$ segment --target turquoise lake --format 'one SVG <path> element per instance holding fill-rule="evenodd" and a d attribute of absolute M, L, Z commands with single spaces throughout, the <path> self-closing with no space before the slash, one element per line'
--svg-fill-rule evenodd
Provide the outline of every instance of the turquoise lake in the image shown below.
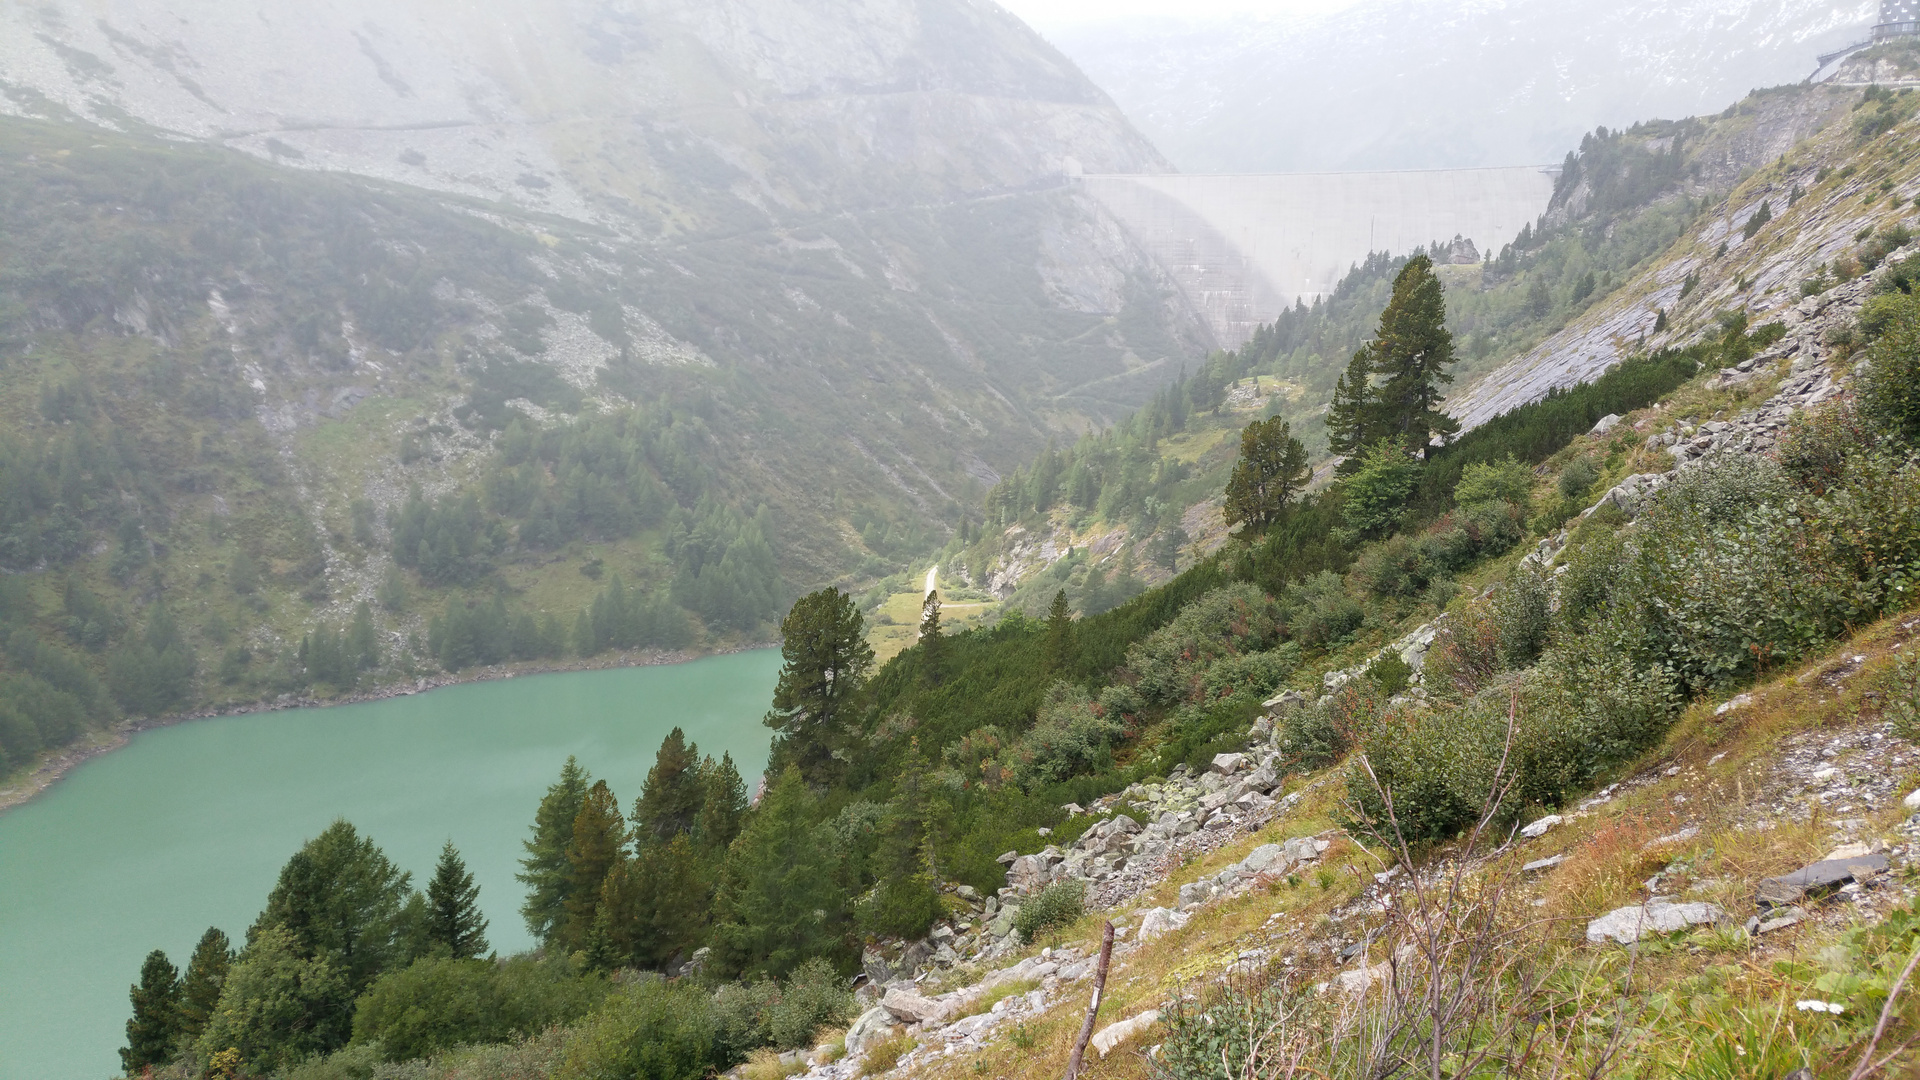
<path fill-rule="evenodd" d="M 765 650 L 675 665 L 533 676 L 457 686 L 380 702 L 196 720 L 139 734 L 126 747 L 84 763 L 37 799 L 0 815 L 0 1080 L 97 1080 L 117 1074 L 131 985 L 148 950 L 161 947 L 181 968 L 207 926 L 218 926 L 239 944 L 288 856 L 337 817 L 348 819 L 423 885 L 445 840 L 452 839 L 476 877 L 493 947 L 504 955 L 532 945 L 519 913 L 523 887 L 513 878 L 537 803 L 571 753 L 630 808 L 662 739 L 677 725 L 708 754 L 731 753 L 750 789 L 767 761 L 770 733 L 762 724 L 781 662 L 777 650 Z"/>

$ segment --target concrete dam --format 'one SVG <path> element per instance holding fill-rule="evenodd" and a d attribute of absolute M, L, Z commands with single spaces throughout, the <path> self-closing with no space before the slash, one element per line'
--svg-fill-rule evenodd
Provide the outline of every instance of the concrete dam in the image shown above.
<path fill-rule="evenodd" d="M 1249 175 L 1086 175 L 1077 179 L 1167 271 L 1225 349 L 1239 347 L 1260 324 L 1272 322 L 1283 308 L 1330 292 L 1340 279 L 1370 252 L 1407 253 L 1413 248 L 1463 237 L 1484 250 L 1497 250 L 1547 209 L 1558 169 L 1516 167 L 1392 172 Z"/>

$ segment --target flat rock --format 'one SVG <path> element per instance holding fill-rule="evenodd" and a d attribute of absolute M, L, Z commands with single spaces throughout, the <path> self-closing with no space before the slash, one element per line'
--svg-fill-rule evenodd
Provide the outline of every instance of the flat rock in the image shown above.
<path fill-rule="evenodd" d="M 860 1015 L 849 1028 L 845 1037 L 846 1050 L 849 1055 L 857 1055 L 870 1043 L 887 1037 L 897 1023 L 894 1016 L 885 1006 L 875 1006 Z"/>
<path fill-rule="evenodd" d="M 1160 1015 L 1159 1009 L 1151 1009 L 1135 1016 L 1108 1026 L 1095 1033 L 1092 1039 L 1092 1044 L 1102 1058 L 1106 1057 L 1114 1048 L 1157 1023 Z"/>
<path fill-rule="evenodd" d="M 1561 823 L 1564 819 L 1559 815 L 1547 815 L 1531 823 L 1520 830 L 1522 836 L 1532 839 L 1536 839 L 1545 835 L 1547 831 Z"/>
<path fill-rule="evenodd" d="M 1903 798 L 1903 805 L 1910 810 L 1920 810 L 1920 789 L 1917 789 Z"/>
<path fill-rule="evenodd" d="M 1287 860 L 1286 852 L 1282 845 L 1270 843 L 1257 848 L 1238 864 L 1251 873 L 1260 873 L 1272 869 L 1278 864 L 1284 864 Z"/>
<path fill-rule="evenodd" d="M 1567 855 L 1556 855 L 1524 864 L 1522 868 L 1523 872 L 1532 873 L 1550 869 L 1566 861 Z"/>
<path fill-rule="evenodd" d="M 883 996 L 880 1007 L 903 1023 L 939 1022 L 946 1014 L 946 1005 L 916 992 L 890 988 Z"/>
<path fill-rule="evenodd" d="M 1868 854 L 1848 858 L 1823 860 L 1786 875 L 1761 880 L 1758 890 L 1758 899 L 1764 904 L 1775 906 L 1794 903 L 1811 893 L 1832 888 L 1850 881 L 1863 879 L 1888 870 L 1890 864 L 1886 854 Z"/>
<path fill-rule="evenodd" d="M 1190 920 L 1191 916 L 1185 913 L 1162 907 L 1156 907 L 1143 913 L 1139 931 L 1139 940 L 1143 942 L 1170 932 L 1183 928 Z"/>
<path fill-rule="evenodd" d="M 1602 944 L 1610 940 L 1623 944 L 1632 944 L 1650 933 L 1671 933 L 1696 925 L 1717 923 L 1725 919 L 1725 911 L 1716 904 L 1702 902 L 1677 903 L 1656 902 L 1641 906 L 1631 906 L 1619 908 L 1591 921 L 1586 932 L 1587 941 L 1592 944 Z"/>

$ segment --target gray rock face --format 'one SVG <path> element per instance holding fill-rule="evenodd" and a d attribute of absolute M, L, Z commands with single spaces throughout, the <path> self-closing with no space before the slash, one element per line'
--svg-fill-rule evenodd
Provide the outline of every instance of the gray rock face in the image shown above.
<path fill-rule="evenodd" d="M 845 1038 L 846 1050 L 849 1055 L 858 1055 L 872 1042 L 885 1038 L 897 1022 L 894 1014 L 884 1006 L 875 1006 L 860 1015 L 849 1028 Z"/>
<path fill-rule="evenodd" d="M 1591 921 L 1586 931 L 1586 940 L 1592 944 L 1602 944 L 1610 940 L 1623 944 L 1631 944 L 1652 933 L 1672 933 L 1697 925 L 1720 923 L 1726 919 L 1725 911 L 1717 905 L 1703 902 L 1671 903 L 1657 901 L 1644 906 L 1632 906 L 1619 908 Z"/>
<path fill-rule="evenodd" d="M 1762 880 L 1758 889 L 1758 898 L 1763 904 L 1772 905 L 1792 904 L 1812 894 L 1816 894 L 1855 880 L 1864 880 L 1887 870 L 1890 864 L 1885 854 L 1868 854 L 1845 858 L 1820 861 L 1787 875 Z"/>
<path fill-rule="evenodd" d="M 913 991 L 889 988 L 882 999 L 880 1008 L 901 1022 L 908 1023 L 937 1022 L 945 1017 L 947 1009 L 944 1004 Z"/>

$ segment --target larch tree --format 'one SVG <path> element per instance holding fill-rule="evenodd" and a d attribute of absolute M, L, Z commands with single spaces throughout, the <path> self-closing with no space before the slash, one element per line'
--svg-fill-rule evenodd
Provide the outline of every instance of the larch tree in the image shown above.
<path fill-rule="evenodd" d="M 730 973 L 781 977 L 807 959 L 830 953 L 844 938 L 844 892 L 834 875 L 837 858 L 829 828 L 811 825 L 815 800 L 798 768 L 790 766 L 781 773 L 729 854 L 714 904 L 715 923 L 711 939 L 719 967 Z"/>
<path fill-rule="evenodd" d="M 522 842 L 526 853 L 516 878 L 529 889 L 521 911 L 530 932 L 543 943 L 554 936 L 564 921 L 572 871 L 566 852 L 573 836 L 573 826 L 583 804 L 591 777 L 571 755 L 564 764 L 558 781 L 550 787 L 537 808 L 531 838 Z"/>
<path fill-rule="evenodd" d="M 1355 353 L 1345 372 L 1337 381 L 1326 418 L 1330 452 L 1352 460 L 1370 443 L 1375 421 L 1376 403 L 1372 385 L 1373 356 L 1369 348 L 1364 347 Z"/>
<path fill-rule="evenodd" d="M 588 791 L 574 823 L 572 838 L 567 849 L 570 872 L 569 890 L 565 905 L 566 920 L 560 938 L 569 949 L 586 948 L 593 931 L 603 883 L 610 872 L 625 856 L 626 829 L 617 801 L 604 781 L 596 781 Z"/>
<path fill-rule="evenodd" d="M 140 981 L 130 987 L 131 1015 L 126 1024 L 127 1045 L 118 1052 L 127 1075 L 137 1075 L 147 1068 L 164 1065 L 172 1060 L 180 1030 L 180 987 L 177 970 L 162 950 L 154 950 L 147 955 L 141 969 Z"/>
<path fill-rule="evenodd" d="M 1380 378 L 1373 391 L 1379 436 L 1395 438 L 1412 451 L 1430 456 L 1433 436 L 1449 437 L 1459 430 L 1459 423 L 1439 410 L 1444 388 L 1454 378 L 1448 370 L 1456 360 L 1454 338 L 1445 325 L 1446 311 L 1443 288 L 1427 255 L 1415 255 L 1399 273 L 1370 349 L 1373 375 Z"/>
<path fill-rule="evenodd" d="M 1240 458 L 1233 470 L 1225 491 L 1224 508 L 1225 520 L 1230 527 L 1244 525 L 1248 535 L 1263 530 L 1279 521 L 1288 504 L 1304 487 L 1310 476 L 1307 452 L 1300 440 L 1292 436 L 1288 422 L 1276 417 L 1250 424 L 1242 432 Z"/>
<path fill-rule="evenodd" d="M 191 1042 L 199 1036 L 217 1004 L 234 957 L 230 942 L 225 932 L 210 926 L 197 943 L 181 982 L 180 1007 L 181 1020 L 180 1028 L 183 1041 Z"/>
<path fill-rule="evenodd" d="M 346 821 L 338 820 L 299 850 L 284 867 L 265 908 L 249 933 L 249 945 L 264 927 L 283 928 L 301 956 L 326 960 L 343 975 L 352 996 L 364 991 L 380 973 L 402 957 L 402 912 L 411 894 L 410 875 L 399 870 L 370 838 L 363 837 Z"/>
<path fill-rule="evenodd" d="M 706 796 L 701 784 L 700 761 L 697 745 L 689 745 L 682 730 L 676 726 L 663 741 L 631 814 L 637 843 L 663 842 L 691 831 L 695 826 Z"/>
<path fill-rule="evenodd" d="M 701 768 L 704 799 L 695 835 L 702 846 L 714 857 L 723 855 L 739 833 L 748 805 L 745 783 L 728 753 L 724 753 L 717 763 L 708 758 Z"/>
<path fill-rule="evenodd" d="M 857 696 L 874 664 L 874 653 L 866 638 L 864 620 L 852 597 L 832 587 L 801 597 L 782 624 L 784 663 L 765 724 L 780 735 L 776 758 L 798 765 L 810 779 L 821 780 L 829 772 L 835 751 L 844 750 L 852 739 L 848 726 Z"/>
<path fill-rule="evenodd" d="M 426 935 L 430 944 L 437 948 L 444 947 L 455 959 L 471 959 L 488 952 L 490 947 L 485 934 L 488 921 L 481 913 L 477 901 L 479 887 L 449 839 L 444 845 L 433 875 L 426 890 L 428 913 Z"/>
<path fill-rule="evenodd" d="M 929 682 L 937 684 L 941 681 L 945 658 L 945 645 L 941 622 L 941 605 L 938 590 L 930 590 L 924 600 L 917 644 L 921 654 L 920 659 L 922 674 Z"/>

